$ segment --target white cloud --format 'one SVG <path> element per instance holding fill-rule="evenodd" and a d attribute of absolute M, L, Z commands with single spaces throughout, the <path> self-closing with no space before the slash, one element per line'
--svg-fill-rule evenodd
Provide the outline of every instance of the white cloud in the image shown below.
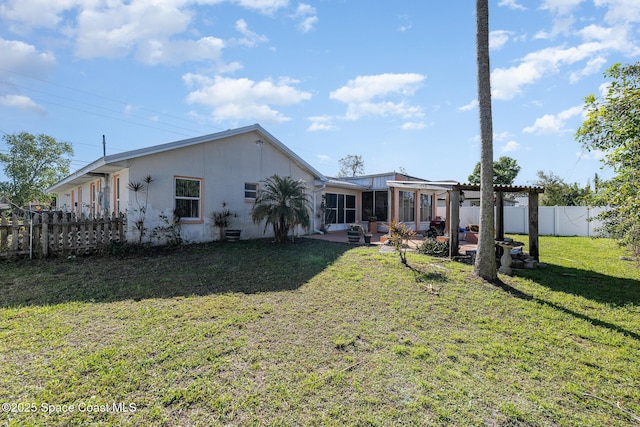
<path fill-rule="evenodd" d="M 401 23 L 399 27 L 398 26 L 397 31 L 403 33 L 408 31 L 412 28 L 412 24 L 410 20 L 410 16 L 408 15 L 404 14 L 398 16 L 398 19 Z"/>
<path fill-rule="evenodd" d="M 404 74 L 385 74 L 365 76 L 359 76 L 355 79 L 350 81 L 344 86 L 330 93 L 330 98 L 343 102 L 348 106 L 345 118 L 351 120 L 356 120 L 364 116 L 385 116 L 389 115 L 398 116 L 406 119 L 424 116 L 422 108 L 405 103 L 404 98 L 412 96 L 426 78 L 426 76 L 412 73 Z M 395 102 L 384 100 L 374 102 L 374 100 L 390 97 L 399 97 L 401 102 Z"/>
<path fill-rule="evenodd" d="M 21 31 L 21 27 L 32 28 L 54 28 L 60 24 L 63 20 L 62 13 L 81 4 L 81 0 L 59 0 L 53 1 L 31 0 L 9 0 L 0 4 L 0 17 L 7 21 L 12 23 L 11 28 L 17 31 Z"/>
<path fill-rule="evenodd" d="M 478 100 L 476 99 L 473 100 L 467 104 L 458 108 L 459 111 L 469 111 L 477 108 L 478 104 Z"/>
<path fill-rule="evenodd" d="M 38 51 L 35 46 L 21 41 L 11 40 L 0 38 L 0 56 L 2 59 L 2 68 L 7 69 L 19 74 L 25 74 L 41 78 L 45 76 L 52 70 L 55 65 L 56 61 L 53 54 Z"/>
<path fill-rule="evenodd" d="M 567 120 L 580 115 L 583 113 L 583 106 L 576 106 L 560 112 L 556 115 L 547 114 L 537 119 L 533 125 L 523 129 L 523 133 L 548 134 L 569 132 L 572 130 L 565 128 Z"/>
<path fill-rule="evenodd" d="M 513 33 L 509 31 L 503 30 L 496 30 L 490 32 L 489 37 L 489 45 L 491 50 L 500 50 L 510 39 Z"/>
<path fill-rule="evenodd" d="M 416 130 L 421 130 L 427 127 L 426 123 L 422 122 L 405 122 L 401 127 L 402 130 L 409 130 L 407 131 Z"/>
<path fill-rule="evenodd" d="M 243 19 L 236 20 L 236 30 L 244 36 L 243 38 L 239 39 L 234 39 L 233 42 L 247 47 L 253 47 L 260 43 L 263 43 L 268 41 L 267 37 L 263 35 L 260 35 L 250 30 L 249 30 L 247 22 Z"/>
<path fill-rule="evenodd" d="M 255 120 L 276 123 L 284 122 L 291 119 L 271 107 L 293 105 L 311 99 L 311 93 L 298 90 L 293 86 L 299 82 L 285 77 L 275 82 L 270 80 L 264 80 L 256 82 L 246 78 L 235 79 L 218 76 L 212 78 L 203 75 L 190 73 L 183 76 L 184 83 L 190 88 L 196 88 L 187 95 L 187 102 L 191 104 L 201 104 L 212 108 L 212 116 L 215 121 L 234 120 Z"/>
<path fill-rule="evenodd" d="M 503 131 L 505 132 L 495 133 L 494 132 L 493 139 L 496 141 L 500 142 L 512 137 L 514 135 L 507 131 Z"/>
<path fill-rule="evenodd" d="M 604 6 L 609 6 L 605 18 L 606 22 L 612 25 L 622 23 L 640 22 L 640 3 L 636 0 L 594 0 L 594 4 L 601 7 Z"/>
<path fill-rule="evenodd" d="M 319 21 L 318 20 L 317 16 L 314 16 L 310 17 L 306 17 L 303 21 L 298 24 L 298 28 L 301 32 L 306 33 L 314 29 L 315 24 Z"/>
<path fill-rule="evenodd" d="M 9 95 L 0 96 L 0 105 L 12 108 L 14 108 L 38 114 L 45 114 L 45 108 L 38 104 L 28 97 L 23 95 L 17 95 L 11 94 Z"/>
<path fill-rule="evenodd" d="M 162 41 L 153 39 L 142 42 L 138 48 L 136 58 L 143 63 L 151 65 L 164 64 L 176 65 L 186 62 L 205 60 L 215 62 L 221 62 L 222 51 L 224 47 L 224 42 L 220 39 L 212 37 L 206 37 L 198 40 Z"/>
<path fill-rule="evenodd" d="M 232 0 L 231 2 L 239 5 L 248 9 L 250 9 L 266 14 L 271 14 L 278 10 L 285 7 L 289 5 L 289 0 Z M 220 0 L 213 0 L 214 4 L 220 2 Z M 203 2 L 207 2 L 206 0 Z"/>
<path fill-rule="evenodd" d="M 544 0 L 540 8 L 543 10 L 548 10 L 559 15 L 565 15 L 570 13 L 578 6 L 586 0 Z"/>
<path fill-rule="evenodd" d="M 152 2 L 148 0 L 126 3 L 117 2 L 110 7 L 97 9 L 85 8 L 77 15 L 76 54 L 84 58 L 107 57 L 113 58 L 126 56 L 137 48 L 138 44 L 151 40 L 167 41 L 172 36 L 186 31 L 191 20 L 191 12 L 180 8 L 181 4 L 174 2 Z"/>
<path fill-rule="evenodd" d="M 300 21 L 297 26 L 298 30 L 304 33 L 306 33 L 313 30 L 315 25 L 318 21 L 318 17 L 316 15 L 316 9 L 309 5 L 304 3 L 299 3 L 295 13 L 290 18 Z"/>
<path fill-rule="evenodd" d="M 510 141 L 501 147 L 501 152 L 505 153 L 510 152 L 517 151 L 521 146 L 522 145 L 515 141 Z"/>
<path fill-rule="evenodd" d="M 332 158 L 331 156 L 322 154 L 316 154 L 315 156 L 319 163 L 324 164 L 334 164 L 335 162 Z"/>
<path fill-rule="evenodd" d="M 334 130 L 338 128 L 333 124 L 333 117 L 324 115 L 326 116 L 312 116 L 307 119 L 312 122 L 310 126 L 307 129 L 309 132 Z"/>
<path fill-rule="evenodd" d="M 590 61 L 596 58 L 600 58 L 603 52 L 613 50 L 628 49 L 620 45 L 620 40 L 607 40 L 599 42 L 588 42 L 575 47 L 553 47 L 527 54 L 518 65 L 508 68 L 495 68 L 492 73 L 492 94 L 496 99 L 507 100 L 512 99 L 521 92 L 524 86 L 532 84 L 547 75 L 557 73 L 561 67 L 577 63 L 585 60 Z"/>
<path fill-rule="evenodd" d="M 131 104 L 126 104 L 124 108 L 124 113 L 128 115 L 134 113 L 139 107 L 135 105 Z"/>
<path fill-rule="evenodd" d="M 544 0 L 541 8 L 556 14 L 552 31 L 541 31 L 534 37 L 549 39 L 561 34 L 573 37 L 578 36 L 582 39 L 581 43 L 574 46 L 564 44 L 529 53 L 516 64 L 508 68 L 495 68 L 492 73 L 492 90 L 495 99 L 509 100 L 521 93 L 525 86 L 533 84 L 548 76 L 559 73 L 564 67 L 579 65 L 578 71 L 572 70 L 566 73 L 572 83 L 586 76 L 599 71 L 604 64 L 610 61 L 609 55 L 619 53 L 632 57 L 640 55 L 640 47 L 637 40 L 637 31 L 630 23 L 640 22 L 640 2 L 633 0 L 596 0 L 596 5 L 607 8 L 607 16 L 620 16 L 607 20 L 615 25 L 608 27 L 590 24 L 576 31 L 572 28 L 576 21 L 572 13 L 586 0 Z"/>
<path fill-rule="evenodd" d="M 599 56 L 587 62 L 587 63 L 583 69 L 576 72 L 571 73 L 569 78 L 571 83 L 574 83 L 580 80 L 584 77 L 594 74 L 601 70 L 604 65 L 608 62 L 606 58 Z"/>
<path fill-rule="evenodd" d="M 498 5 L 502 7 L 507 7 L 516 10 L 527 10 L 527 8 L 517 3 L 516 0 L 501 0 Z"/>
<path fill-rule="evenodd" d="M 251 47 L 267 41 L 266 37 L 250 30 L 246 22 L 241 19 L 236 22 L 236 29 L 243 37 L 226 41 L 212 36 L 194 38 L 193 23 L 196 5 L 210 5 L 227 2 L 263 13 L 270 13 L 288 5 L 288 0 L 140 0 L 130 1 L 58 0 L 54 1 L 34 0 L 9 0 L 0 4 L 0 19 L 5 19 L 14 30 L 24 32 L 34 28 L 48 28 L 57 29 L 60 35 L 71 40 L 75 46 L 75 54 L 80 58 L 122 58 L 132 55 L 141 62 L 152 65 L 161 64 L 178 64 L 190 61 L 220 62 L 222 51 L 229 44 Z M 310 21 L 303 25 L 310 26 L 314 24 Z M 218 64 L 219 70 L 225 64 Z"/>

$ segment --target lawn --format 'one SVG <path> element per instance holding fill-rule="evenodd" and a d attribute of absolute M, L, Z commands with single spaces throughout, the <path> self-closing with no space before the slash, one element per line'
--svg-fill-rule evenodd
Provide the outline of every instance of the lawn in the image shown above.
<path fill-rule="evenodd" d="M 0 263 L 0 402 L 5 402 L 0 420 L 10 425 L 269 426 L 331 425 L 510 426 L 637 426 L 640 404 L 640 265 L 619 259 L 625 253 L 605 239 L 541 237 L 539 250 L 546 268 L 517 272 L 498 287 L 474 278 L 471 266 L 409 253 L 409 268 L 402 266 L 396 254 L 380 253 L 373 247 L 358 247 L 305 239 L 279 247 L 264 240 L 208 244 L 146 254 Z"/>

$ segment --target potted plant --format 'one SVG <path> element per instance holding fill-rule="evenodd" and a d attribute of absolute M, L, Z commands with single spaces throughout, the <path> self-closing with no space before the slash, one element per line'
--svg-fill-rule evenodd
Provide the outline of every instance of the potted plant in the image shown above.
<path fill-rule="evenodd" d="M 363 234 L 365 244 L 369 245 L 370 243 L 371 245 L 372 233 L 364 233 L 364 236 Z"/>
<path fill-rule="evenodd" d="M 361 234 L 364 234 L 364 230 L 360 224 L 351 224 L 347 230 L 348 240 L 349 243 L 359 243 Z"/>
<path fill-rule="evenodd" d="M 219 230 L 219 239 L 223 241 L 223 237 L 228 241 L 235 241 L 239 240 L 240 236 L 241 230 L 237 229 L 233 230 L 228 228 L 231 224 L 234 218 L 237 218 L 237 214 L 229 210 L 225 201 L 222 204 L 222 209 L 219 211 L 214 211 L 211 216 L 213 223 Z"/>

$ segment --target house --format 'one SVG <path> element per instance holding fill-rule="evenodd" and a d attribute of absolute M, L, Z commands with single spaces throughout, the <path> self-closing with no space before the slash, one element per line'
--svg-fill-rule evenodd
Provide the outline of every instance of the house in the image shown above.
<path fill-rule="evenodd" d="M 241 239 L 264 237 L 264 224 L 253 224 L 251 211 L 262 181 L 273 175 L 288 176 L 305 182 L 311 204 L 311 230 L 294 230 L 298 234 L 327 230 L 345 230 L 351 223 L 359 222 L 368 226 L 373 219 L 377 225 L 394 220 L 400 221 L 417 231 L 428 230 L 431 222 L 437 218 L 438 199 L 445 197 L 447 225 L 458 224 L 461 195 L 466 192 L 478 191 L 478 186 L 449 181 L 431 181 L 395 172 L 363 176 L 334 178 L 324 176 L 259 125 L 254 125 L 102 157 L 51 186 L 46 192 L 57 194 L 57 209 L 83 216 L 127 213 L 127 240 L 136 241 L 139 235 L 137 224 L 144 218 L 144 227 L 150 235 L 155 228 L 164 226 L 179 212 L 181 238 L 190 242 L 203 242 L 220 238 L 211 218 L 213 212 L 220 210 L 224 204 L 237 215 L 231 226 L 242 230 Z M 543 188 L 501 186 L 496 192 L 500 213 L 504 204 L 503 193 L 529 192 L 530 210 L 537 215 L 537 195 Z M 452 237 L 452 243 L 457 243 L 457 231 Z M 531 221 L 538 221 L 532 214 Z M 151 182 L 145 184 L 147 176 Z"/>
<path fill-rule="evenodd" d="M 389 182 L 397 181 L 402 182 L 430 182 L 423 179 L 396 172 L 378 174 L 352 177 L 329 178 L 323 189 L 323 195 L 326 207 L 325 214 L 325 222 L 332 225 L 331 230 L 339 230 L 346 229 L 350 223 L 358 222 L 366 224 L 371 220 L 386 222 L 393 219 L 407 223 L 409 227 L 415 230 L 427 230 L 429 226 L 428 222 L 435 218 L 434 191 L 410 190 L 398 190 L 394 192 L 389 186 Z"/>
<path fill-rule="evenodd" d="M 320 204 L 320 192 L 327 179 L 258 124 L 241 128 L 102 157 L 53 185 L 46 191 L 57 194 L 57 209 L 81 215 L 90 216 L 102 213 L 127 213 L 128 228 L 127 240 L 138 240 L 135 224 L 143 214 L 147 231 L 162 225 L 163 217 L 172 219 L 174 211 L 180 211 L 181 237 L 190 242 L 203 242 L 219 238 L 210 216 L 224 204 L 237 215 L 231 227 L 242 229 L 242 238 L 263 237 L 264 225 L 254 224 L 251 218 L 251 209 L 260 189 L 260 182 L 270 176 L 276 174 L 302 180 L 306 183 L 314 208 Z M 148 175 L 153 180 L 145 191 L 133 192 L 130 183 L 143 183 Z"/>
<path fill-rule="evenodd" d="M 260 189 L 261 181 L 275 174 L 301 179 L 306 183 L 312 205 L 312 233 L 330 225 L 331 230 L 342 230 L 356 222 L 368 223 L 372 218 L 386 223 L 391 218 L 409 223 L 413 229 L 426 229 L 435 212 L 435 193 L 425 193 L 417 190 L 391 192 L 387 181 L 427 181 L 396 172 L 345 178 L 329 178 L 320 173 L 259 125 L 255 125 L 102 157 L 53 185 L 46 191 L 57 194 L 57 209 L 85 216 L 127 213 L 128 240 L 137 240 L 136 222 L 144 216 L 144 226 L 148 232 L 163 224 L 163 218 L 172 218 L 175 211 L 179 212 L 182 238 L 191 242 L 209 241 L 220 237 L 211 220 L 211 214 L 224 204 L 237 215 L 231 227 L 242 229 L 242 238 L 255 238 L 264 236 L 264 226 L 252 223 L 251 209 Z M 146 176 L 152 179 L 147 189 L 144 182 Z M 139 191 L 134 191 L 135 184 L 140 184 Z"/>

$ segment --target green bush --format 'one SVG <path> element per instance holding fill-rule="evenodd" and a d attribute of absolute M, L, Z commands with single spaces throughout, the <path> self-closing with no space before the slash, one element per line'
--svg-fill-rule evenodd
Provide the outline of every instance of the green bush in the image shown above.
<path fill-rule="evenodd" d="M 422 254 L 438 257 L 448 257 L 449 253 L 449 241 L 441 242 L 433 238 L 427 238 L 418 248 L 418 252 Z"/>

